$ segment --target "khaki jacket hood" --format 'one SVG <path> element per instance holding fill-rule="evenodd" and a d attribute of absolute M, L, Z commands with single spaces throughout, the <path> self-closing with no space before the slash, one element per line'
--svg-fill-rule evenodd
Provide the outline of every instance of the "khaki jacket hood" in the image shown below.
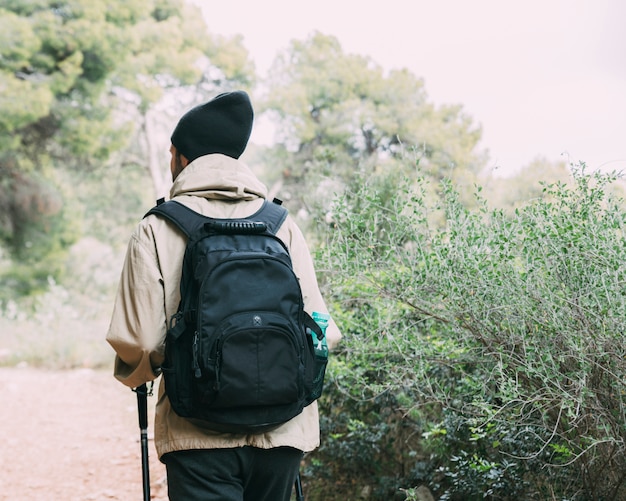
<path fill-rule="evenodd" d="M 267 188 L 253 173 L 247 166 L 239 161 L 227 156 L 219 154 L 213 154 L 198 158 L 186 166 L 175 180 L 170 192 L 170 198 L 182 195 L 191 195 L 207 199 L 224 200 L 250 200 L 267 197 Z"/>

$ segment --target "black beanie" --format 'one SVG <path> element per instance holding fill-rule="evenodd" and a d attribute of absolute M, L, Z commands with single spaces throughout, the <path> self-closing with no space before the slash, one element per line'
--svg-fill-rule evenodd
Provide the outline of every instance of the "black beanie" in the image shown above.
<path fill-rule="evenodd" d="M 181 154 L 185 156 L 190 162 L 201 156 L 213 153 L 220 153 L 236 159 L 244 152 L 251 133 L 253 120 L 253 109 L 247 93 L 243 91 L 236 91 L 221 94 L 205 104 L 197 106 L 186 113 L 179 121 L 171 137 L 171 142 Z"/>

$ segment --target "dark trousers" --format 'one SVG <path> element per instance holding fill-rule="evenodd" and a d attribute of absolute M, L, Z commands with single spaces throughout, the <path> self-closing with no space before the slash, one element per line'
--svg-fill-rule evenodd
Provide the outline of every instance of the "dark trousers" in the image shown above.
<path fill-rule="evenodd" d="M 161 459 L 166 464 L 168 491 L 170 501 L 289 501 L 303 454 L 300 450 L 287 447 L 264 449 L 249 447 L 227 449 L 190 450 L 168 453 Z"/>

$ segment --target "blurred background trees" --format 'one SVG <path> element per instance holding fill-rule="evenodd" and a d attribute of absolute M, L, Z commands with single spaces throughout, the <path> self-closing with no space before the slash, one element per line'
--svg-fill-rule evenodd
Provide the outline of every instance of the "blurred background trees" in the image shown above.
<path fill-rule="evenodd" d="M 247 87 L 254 83 L 254 68 L 239 40 L 211 36 L 197 10 L 181 1 L 132 0 L 108 2 L 87 0 L 27 2 L 6 0 L 0 1 L 0 75 L 2 90 L 0 129 L 0 202 L 0 239 L 11 264 L 0 271 L 3 278 L 0 297 L 46 289 L 49 280 L 62 278 L 67 249 L 84 234 L 112 235 L 122 222 L 137 218 L 149 198 L 163 195 L 168 189 L 167 147 L 161 139 L 174 119 L 171 114 L 228 86 Z"/>
<path fill-rule="evenodd" d="M 420 164 L 420 174 L 436 180 L 450 177 L 462 186 L 471 187 L 486 164 L 486 154 L 476 149 L 481 136 L 480 127 L 458 106 L 435 107 L 429 100 L 423 81 L 406 70 L 397 70 L 386 73 L 372 60 L 364 56 L 344 53 L 337 38 L 314 32 L 307 40 L 293 42 L 285 52 L 277 56 L 266 83 L 262 108 L 268 113 L 277 129 L 276 145 L 268 152 L 266 163 L 285 167 L 274 171 L 275 180 L 286 197 L 292 200 L 292 209 L 312 211 L 321 205 L 328 209 L 331 196 L 371 174 L 384 180 L 405 175 L 418 176 L 412 165 L 407 168 L 402 159 L 406 152 L 415 152 Z"/>
<path fill-rule="evenodd" d="M 624 382 L 624 209 L 620 177 L 587 172 L 581 167 L 538 159 L 509 178 L 488 171 L 488 152 L 480 149 L 481 128 L 460 104 L 436 106 L 429 100 L 426 82 L 405 69 L 386 72 L 367 56 L 345 53 L 337 39 L 319 32 L 293 42 L 277 56 L 266 80 L 259 79 L 241 38 L 211 35 L 198 10 L 181 0 L 0 0 L 0 364 L 24 362 L 53 367 L 109 367 L 112 357 L 103 338 L 128 236 L 137 220 L 169 189 L 169 135 L 182 111 L 220 92 L 242 87 L 253 95 L 258 122 L 270 123 L 276 138 L 270 145 L 251 145 L 244 158 L 303 225 L 315 253 L 320 280 L 332 311 L 346 337 L 333 356 L 322 406 L 323 447 L 307 457 L 304 473 L 308 499 L 422 499 L 421 487 L 441 499 L 623 499 L 626 475 Z"/>

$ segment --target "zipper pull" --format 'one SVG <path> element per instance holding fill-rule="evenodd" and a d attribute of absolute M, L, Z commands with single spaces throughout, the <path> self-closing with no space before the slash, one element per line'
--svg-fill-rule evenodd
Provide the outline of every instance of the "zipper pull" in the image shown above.
<path fill-rule="evenodd" d="M 192 352 L 192 370 L 193 368 L 195 378 L 201 378 L 201 370 L 198 361 L 198 333 L 196 330 L 193 337 Z"/>

